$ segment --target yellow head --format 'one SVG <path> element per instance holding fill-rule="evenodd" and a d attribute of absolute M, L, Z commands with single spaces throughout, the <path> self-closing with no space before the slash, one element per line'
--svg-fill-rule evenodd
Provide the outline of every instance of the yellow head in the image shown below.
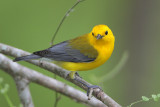
<path fill-rule="evenodd" d="M 98 42 L 104 42 L 102 43 L 106 42 L 104 43 L 110 42 L 114 42 L 115 39 L 113 34 L 110 28 L 106 25 L 96 25 L 89 34 L 90 38 L 92 38 L 93 41 Z"/>

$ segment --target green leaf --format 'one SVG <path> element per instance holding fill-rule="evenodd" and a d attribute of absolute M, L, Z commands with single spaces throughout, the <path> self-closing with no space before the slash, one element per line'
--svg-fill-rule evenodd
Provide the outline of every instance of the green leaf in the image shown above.
<path fill-rule="evenodd" d="M 153 94 L 152 97 L 154 101 L 158 101 L 159 99 L 159 97 L 158 96 Z"/>
<path fill-rule="evenodd" d="M 158 95 L 156 96 L 160 98 L 160 94 L 156 94 Z"/>
<path fill-rule="evenodd" d="M 149 101 L 149 98 L 145 96 L 142 96 L 142 100 L 145 101 Z"/>

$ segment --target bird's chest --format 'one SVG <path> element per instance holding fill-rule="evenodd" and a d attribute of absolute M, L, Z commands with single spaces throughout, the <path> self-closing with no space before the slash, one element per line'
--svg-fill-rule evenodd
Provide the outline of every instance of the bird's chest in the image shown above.
<path fill-rule="evenodd" d="M 115 46 L 107 45 L 105 46 L 101 46 L 97 48 L 98 54 L 99 52 L 98 56 L 95 61 L 96 63 L 101 65 L 102 64 L 106 62 L 110 57 L 113 51 L 114 47 Z"/>

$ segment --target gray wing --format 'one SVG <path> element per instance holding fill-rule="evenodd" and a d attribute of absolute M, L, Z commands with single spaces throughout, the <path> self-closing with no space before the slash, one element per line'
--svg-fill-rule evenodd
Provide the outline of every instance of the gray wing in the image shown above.
<path fill-rule="evenodd" d="M 58 61 L 74 62 L 90 62 L 95 60 L 97 58 L 90 58 L 87 56 L 83 54 L 78 50 L 77 49 L 73 49 L 68 43 L 67 41 L 60 43 L 49 48 L 45 50 L 35 52 L 32 54 L 38 55 L 42 57 L 48 58 L 51 59 Z"/>

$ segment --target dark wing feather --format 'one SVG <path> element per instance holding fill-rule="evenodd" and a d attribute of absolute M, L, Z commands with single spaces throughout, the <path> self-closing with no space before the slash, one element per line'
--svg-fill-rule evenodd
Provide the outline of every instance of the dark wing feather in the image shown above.
<path fill-rule="evenodd" d="M 91 56 L 90 58 L 90 56 L 86 54 L 86 55 L 81 51 L 82 50 L 84 49 L 82 48 L 87 49 L 83 46 L 80 48 L 82 49 L 80 50 L 75 48 L 74 48 L 71 46 L 69 41 L 65 41 L 65 42 L 60 43 L 49 48 L 45 50 L 34 52 L 33 54 L 48 58 L 59 61 L 74 62 L 90 62 L 95 60 L 98 54 L 96 55 L 94 56 L 96 57 Z M 94 51 L 96 51 L 95 49 Z"/>

